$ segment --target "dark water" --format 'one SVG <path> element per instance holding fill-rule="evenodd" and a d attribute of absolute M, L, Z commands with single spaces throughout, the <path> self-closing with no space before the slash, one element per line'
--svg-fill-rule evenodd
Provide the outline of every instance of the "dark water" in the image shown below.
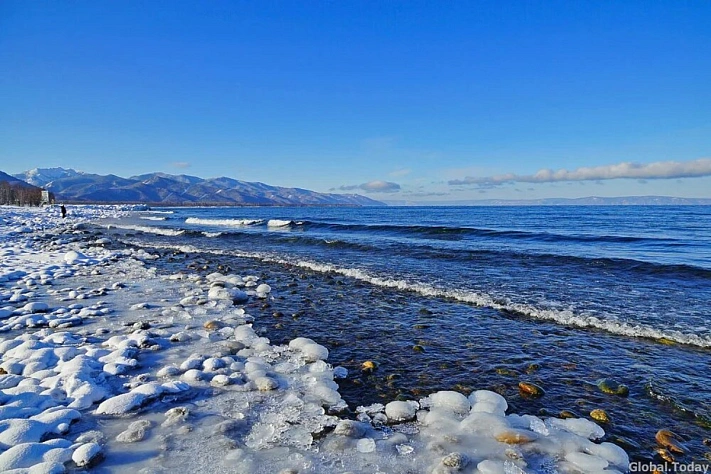
<path fill-rule="evenodd" d="M 711 207 L 281 208 L 177 208 L 165 213 L 145 213 L 134 222 L 121 221 L 115 231 L 126 235 L 129 242 L 188 250 L 192 260 L 214 272 L 219 264 L 240 271 L 261 273 L 276 290 L 271 306 L 250 308 L 273 342 L 304 334 L 331 348 L 331 363 L 347 366 L 352 373 L 340 390 L 353 405 L 398 397 L 415 399 L 434 390 L 491 388 L 505 395 L 516 412 L 556 414 L 565 409 L 586 417 L 593 408 L 605 409 L 613 422 L 605 427 L 609 437 L 624 445 L 637 457 L 651 458 L 655 447 L 654 433 L 667 427 L 684 437 L 689 452 L 678 461 L 702 460 L 709 450 L 702 442 L 711 432 Z M 628 398 L 601 393 L 595 382 L 610 377 L 631 389 Z M 517 382 L 530 381 L 542 386 L 547 393 L 535 402 L 519 397 Z M 377 360 L 380 368 L 372 374 L 362 374 L 358 368 L 365 359 Z M 173 266 L 186 264 L 179 258 Z M 172 252 L 166 250 L 166 265 Z"/>

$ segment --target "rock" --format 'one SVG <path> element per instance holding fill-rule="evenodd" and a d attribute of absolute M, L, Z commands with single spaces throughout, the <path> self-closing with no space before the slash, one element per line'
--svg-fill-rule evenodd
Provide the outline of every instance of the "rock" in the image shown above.
<path fill-rule="evenodd" d="M 377 369 L 377 365 L 374 361 L 370 360 L 366 360 L 368 361 L 363 362 L 361 366 L 361 370 L 364 372 L 368 373 L 372 372 Z"/>
<path fill-rule="evenodd" d="M 397 422 L 408 421 L 415 418 L 418 407 L 419 409 L 419 404 L 414 401 L 394 401 L 389 403 L 385 407 L 385 412 L 389 420 Z"/>
<path fill-rule="evenodd" d="M 458 452 L 453 452 L 442 458 L 441 463 L 443 465 L 456 470 L 461 470 L 469 464 L 470 460 L 466 454 Z"/>
<path fill-rule="evenodd" d="M 580 418 L 580 416 L 574 412 L 569 410 L 562 410 L 559 415 L 559 418 L 565 419 L 574 418 Z"/>
<path fill-rule="evenodd" d="M 536 437 L 535 433 L 522 430 L 509 429 L 500 432 L 495 435 L 495 439 L 500 442 L 508 444 L 522 444 L 529 443 L 535 441 Z"/>
<path fill-rule="evenodd" d="M 181 406 L 170 409 L 165 413 L 166 419 L 161 426 L 166 427 L 171 426 L 177 423 L 182 422 L 186 420 L 190 414 L 190 410 L 186 407 Z"/>
<path fill-rule="evenodd" d="M 103 457 L 102 447 L 96 443 L 87 443 L 79 446 L 72 455 L 72 459 L 78 467 L 90 467 L 100 462 Z"/>
<path fill-rule="evenodd" d="M 301 347 L 301 351 L 306 361 L 310 362 L 314 362 L 320 360 L 326 360 L 329 355 L 329 351 L 325 347 L 320 345 L 316 343 L 309 343 Z"/>
<path fill-rule="evenodd" d="M 32 313 L 44 313 L 49 311 L 49 307 L 47 303 L 37 302 L 33 302 L 31 303 L 27 303 L 22 309 L 27 312 Z"/>
<path fill-rule="evenodd" d="M 610 419 L 608 415 L 604 410 L 600 409 L 595 409 L 590 412 L 590 417 L 595 420 L 602 423 L 610 423 Z"/>
<path fill-rule="evenodd" d="M 429 402 L 432 407 L 444 409 L 460 415 L 465 415 L 469 413 L 471 406 L 469 399 L 461 393 L 453 391 L 441 391 L 433 393 L 429 397 Z"/>
<path fill-rule="evenodd" d="M 527 382 L 519 382 L 518 386 L 520 394 L 525 398 L 539 398 L 543 396 L 546 392 L 541 387 L 535 384 Z"/>
<path fill-rule="evenodd" d="M 226 375 L 222 374 L 219 374 L 214 377 L 213 378 L 210 383 L 214 386 L 225 386 L 230 384 L 231 383 L 231 379 Z"/>
<path fill-rule="evenodd" d="M 663 460 L 670 463 L 674 463 L 675 459 L 671 453 L 666 449 L 662 448 L 657 448 L 655 451 L 658 456 Z"/>
<path fill-rule="evenodd" d="M 675 453 L 682 454 L 686 451 L 675 441 L 679 439 L 677 435 L 666 429 L 661 429 L 655 434 L 655 439 L 662 447 L 666 448 L 670 451 Z"/>
<path fill-rule="evenodd" d="M 253 381 L 258 390 L 263 391 L 268 391 L 276 389 L 279 385 L 277 381 L 270 377 L 262 376 L 264 377 L 259 377 Z"/>
<path fill-rule="evenodd" d="M 221 322 L 216 320 L 210 320 L 206 322 L 205 322 L 203 326 L 205 330 L 214 331 L 220 329 L 224 327 L 224 323 Z"/>
<path fill-rule="evenodd" d="M 365 424 L 351 420 L 341 420 L 336 426 L 333 433 L 351 438 L 361 438 L 365 433 Z"/>
<path fill-rule="evenodd" d="M 626 397 L 629 395 L 629 389 L 625 384 L 620 384 L 614 380 L 606 378 L 598 381 L 597 384 L 598 388 L 604 393 Z"/>
<path fill-rule="evenodd" d="M 370 438 L 363 438 L 358 441 L 356 447 L 357 451 L 361 453 L 370 453 L 376 451 L 376 445 L 374 439 Z"/>
<path fill-rule="evenodd" d="M 592 455 L 580 452 L 572 452 L 565 455 L 565 459 L 569 462 L 575 465 L 579 469 L 584 472 L 599 472 L 608 467 L 609 462 L 597 456 Z"/>
<path fill-rule="evenodd" d="M 143 440 L 147 434 L 147 430 L 151 427 L 152 423 L 148 420 L 139 420 L 130 424 L 126 430 L 122 432 L 116 437 L 116 441 L 124 443 L 128 443 L 137 442 Z"/>

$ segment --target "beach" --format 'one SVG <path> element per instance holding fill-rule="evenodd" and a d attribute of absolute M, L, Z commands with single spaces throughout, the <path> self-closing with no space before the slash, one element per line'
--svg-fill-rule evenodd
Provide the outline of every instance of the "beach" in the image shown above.
<path fill-rule="evenodd" d="M 553 413 L 519 414 L 484 380 L 468 387 L 440 382 L 440 389 L 411 392 L 359 388 L 389 362 L 383 358 L 348 360 L 338 354 L 368 335 L 338 337 L 339 320 L 331 318 L 329 331 L 309 330 L 306 312 L 284 306 L 298 296 L 305 296 L 317 281 L 300 267 L 278 262 L 289 279 L 255 258 L 208 258 L 187 249 L 128 245 L 113 231 L 124 222 L 123 233 L 172 238 L 170 228 L 152 233 L 134 223 L 140 217 L 157 217 L 130 206 L 72 206 L 68 219 L 61 220 L 58 209 L 0 208 L 0 369 L 0 471 L 5 472 L 71 472 L 87 468 L 95 472 L 326 472 L 444 473 L 449 472 L 513 473 L 518 472 L 628 472 L 630 457 L 605 431 L 604 409 L 597 419 L 572 413 L 568 417 Z M 513 408 L 525 408 L 522 399 L 535 403 L 544 393 L 531 376 L 530 381 L 510 384 L 519 390 Z M 369 283 L 337 272 L 332 284 L 358 287 Z M 658 446 L 670 454 L 684 442 L 671 434 Z M 622 400 L 625 386 L 608 379 L 608 388 Z M 332 363 L 334 350 L 342 365 Z M 349 302 L 336 303 L 346 312 Z M 286 319 L 296 322 L 288 331 Z M 443 374 L 459 370 L 450 366 Z"/>

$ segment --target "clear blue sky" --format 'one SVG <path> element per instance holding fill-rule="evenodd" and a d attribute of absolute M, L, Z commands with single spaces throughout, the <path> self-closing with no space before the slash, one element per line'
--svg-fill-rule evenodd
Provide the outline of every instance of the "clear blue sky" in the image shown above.
<path fill-rule="evenodd" d="M 711 197 L 711 2 L 705 1 L 414 1 L 252 1 L 248 2 L 112 1 L 5 1 L 0 2 L 0 170 L 13 173 L 36 167 L 65 167 L 94 173 L 127 176 L 155 171 L 210 177 L 221 176 L 324 191 L 354 190 L 378 199 L 437 200 L 645 194 Z M 567 172 L 535 174 L 542 168 Z"/>

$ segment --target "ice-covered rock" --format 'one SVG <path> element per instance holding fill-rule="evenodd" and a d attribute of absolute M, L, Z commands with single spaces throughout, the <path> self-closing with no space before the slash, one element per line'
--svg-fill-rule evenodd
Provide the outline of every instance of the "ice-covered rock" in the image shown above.
<path fill-rule="evenodd" d="M 483 412 L 495 414 L 503 416 L 508 408 L 508 405 L 504 397 L 494 392 L 486 390 L 479 390 L 472 393 L 468 398 L 469 401 L 472 407 L 471 412 Z"/>
<path fill-rule="evenodd" d="M 103 451 L 101 446 L 96 443 L 87 443 L 79 446 L 72 454 L 72 459 L 78 467 L 89 467 L 95 464 L 103 458 Z"/>
<path fill-rule="evenodd" d="M 465 396 L 458 392 L 452 391 L 440 391 L 430 395 L 427 402 L 424 404 L 434 408 L 438 408 L 451 411 L 454 413 L 462 415 L 468 414 L 471 408 L 469 400 Z"/>
<path fill-rule="evenodd" d="M 415 401 L 394 401 L 389 403 L 385 407 L 385 413 L 389 420 L 395 422 L 409 421 L 415 418 L 417 410 L 419 409 L 419 404 Z"/>
<path fill-rule="evenodd" d="M 140 441 L 144 439 L 148 432 L 148 431 L 152 424 L 149 420 L 140 420 L 130 423 L 126 430 L 117 435 L 116 440 L 123 443 L 131 443 Z"/>

